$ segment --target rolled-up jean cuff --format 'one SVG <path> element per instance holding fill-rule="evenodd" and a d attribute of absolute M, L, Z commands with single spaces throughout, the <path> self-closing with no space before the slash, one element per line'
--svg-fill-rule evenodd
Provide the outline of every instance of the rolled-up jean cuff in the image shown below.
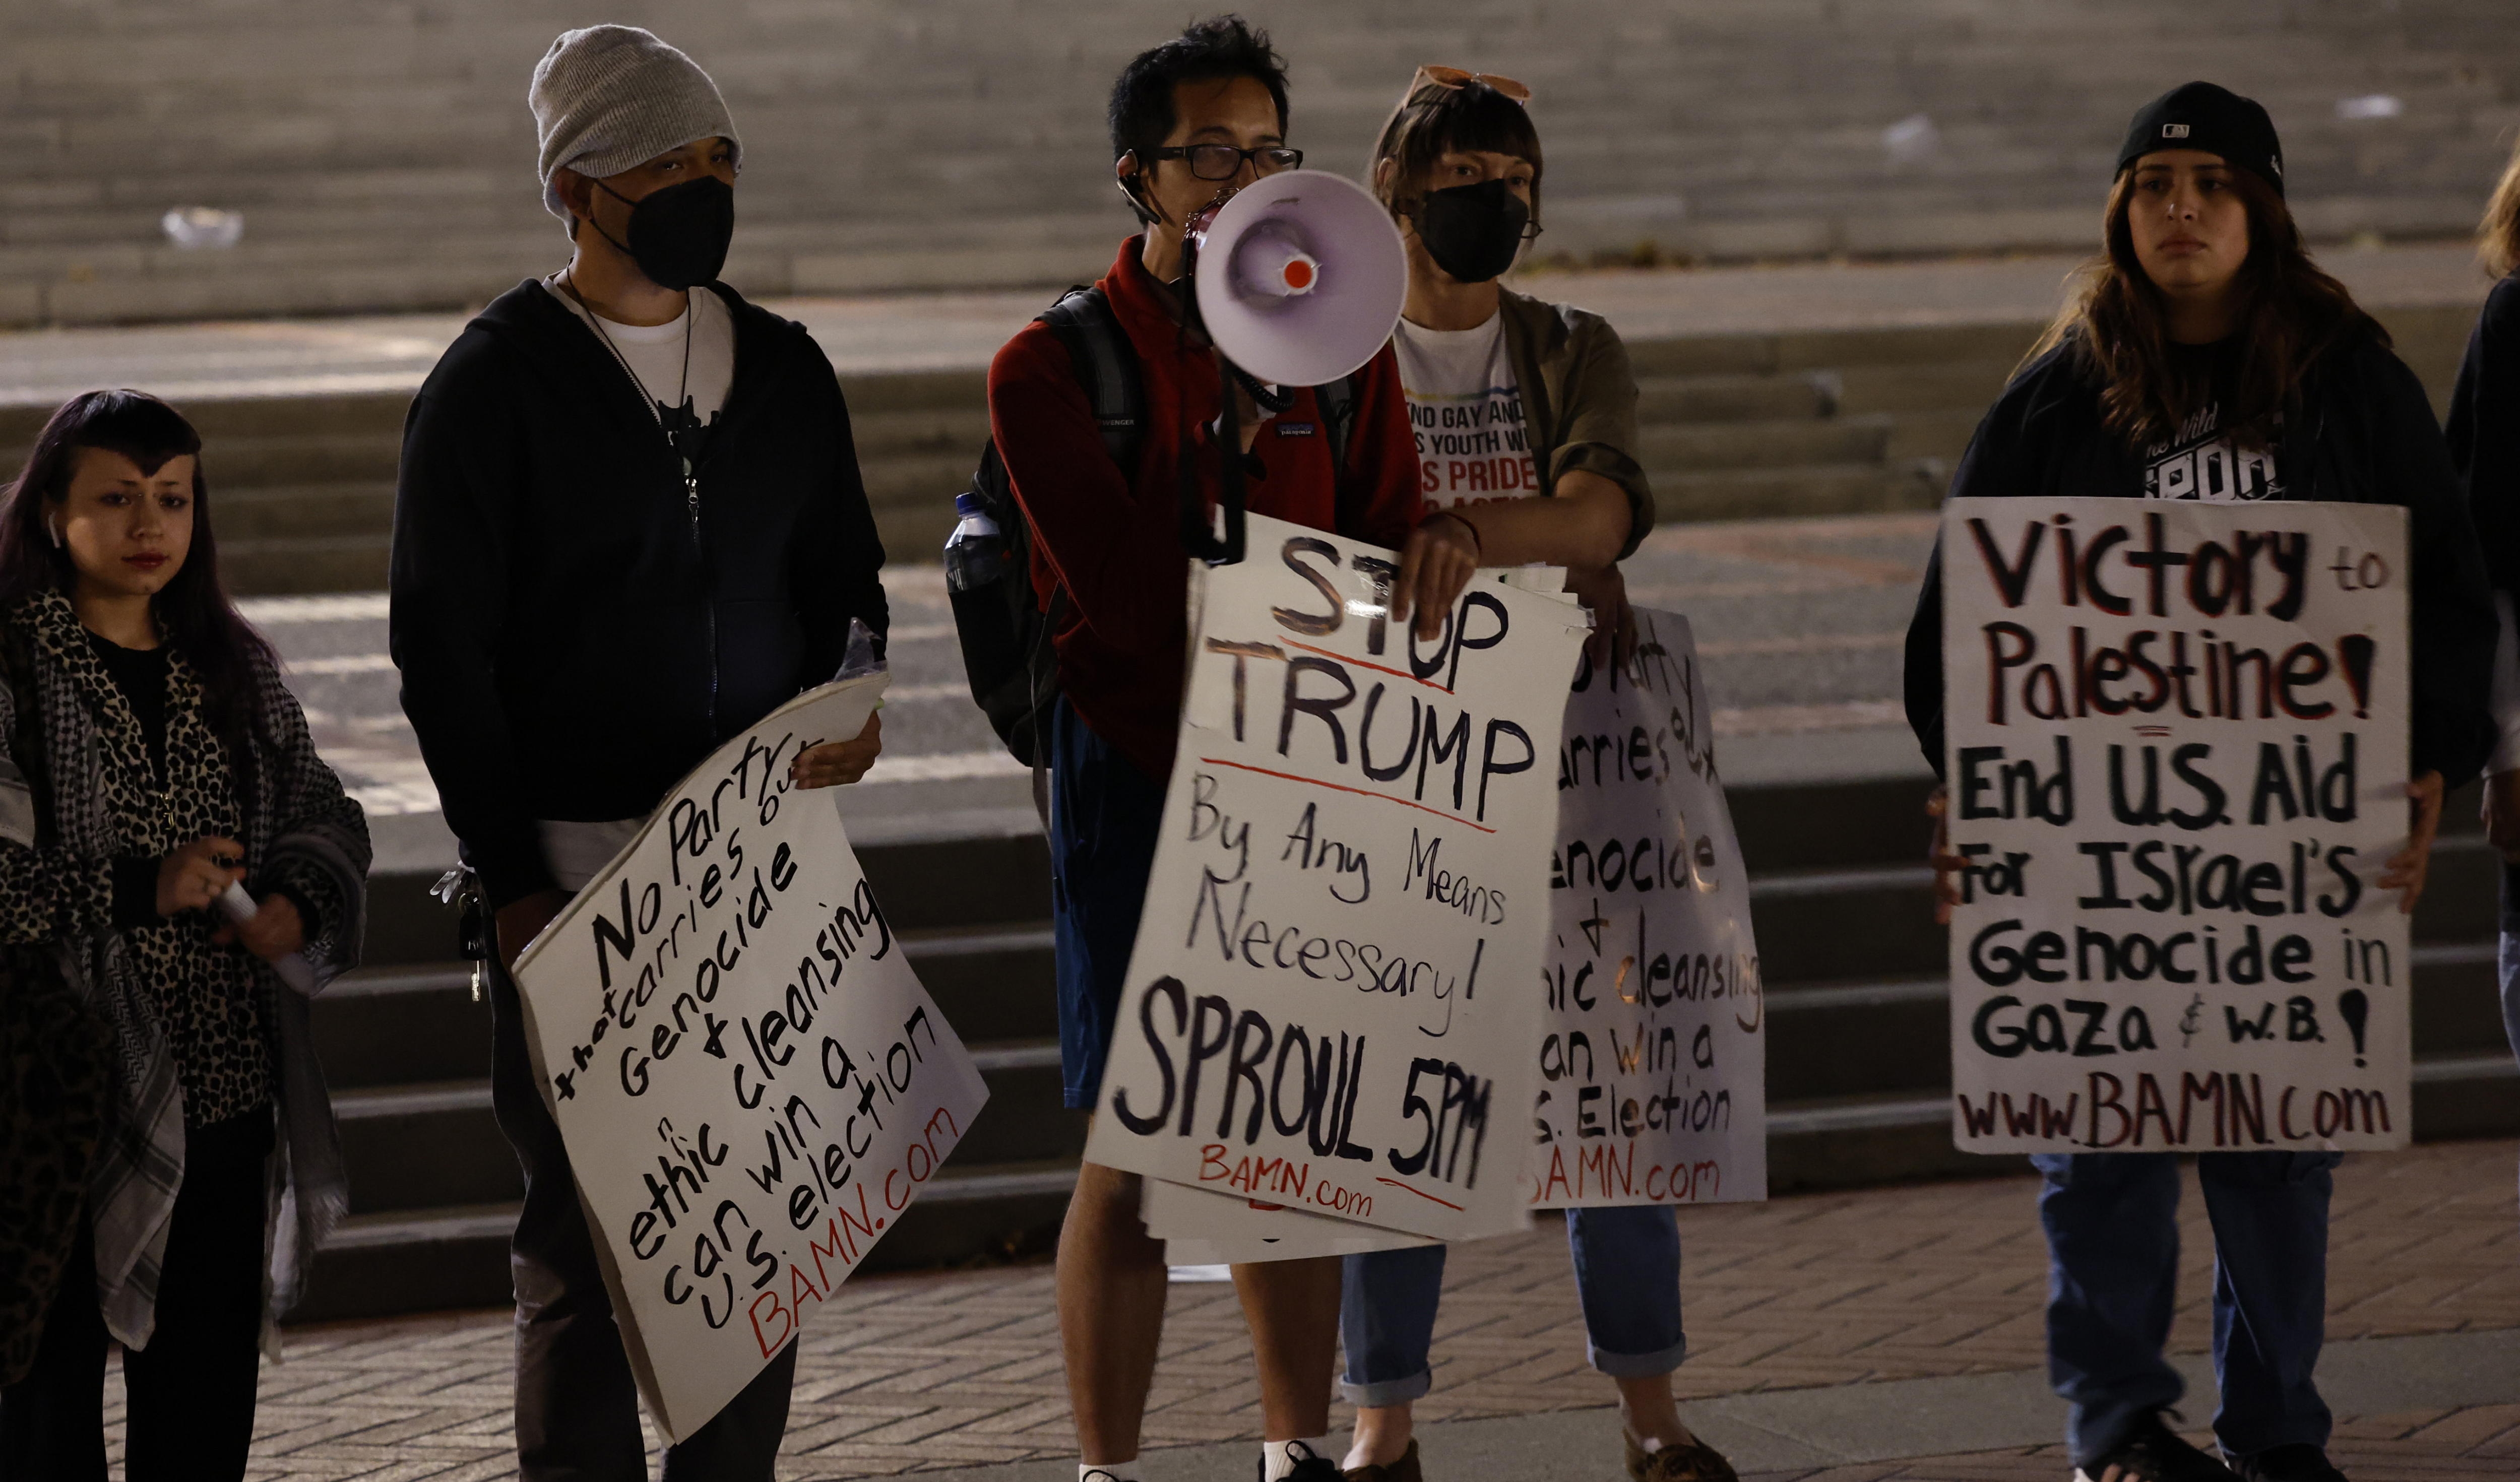
<path fill-rule="evenodd" d="M 1410 1376 L 1391 1380 L 1361 1384 L 1341 1378 L 1339 1386 L 1342 1395 L 1351 1405 L 1362 1408 L 1379 1408 L 1411 1403 L 1431 1391 L 1431 1368 Z"/>
<path fill-rule="evenodd" d="M 1630 1355 L 1605 1352 L 1588 1341 L 1588 1360 L 1598 1371 L 1613 1378 L 1647 1378 L 1675 1372 L 1687 1358 L 1688 1346 L 1685 1338 L 1681 1342 L 1651 1354 Z"/>

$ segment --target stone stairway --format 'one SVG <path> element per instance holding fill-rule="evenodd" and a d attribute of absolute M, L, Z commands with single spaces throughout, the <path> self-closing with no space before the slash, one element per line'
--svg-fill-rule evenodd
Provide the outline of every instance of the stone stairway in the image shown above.
<path fill-rule="evenodd" d="M 1637 342 L 1629 347 L 1640 382 L 1643 455 L 1663 522 L 1927 510 L 1937 507 L 1970 432 L 2039 332 L 2035 324 L 1696 337 Z M 225 575 L 240 596 L 375 590 L 384 585 L 394 474 L 408 395 L 395 392 L 186 401 L 204 438 Z M 895 561 L 931 561 L 954 523 L 950 501 L 966 485 L 987 432 L 984 375 L 974 370 L 843 376 L 862 472 L 887 551 Z M 2467 308 L 2385 310 L 2400 350 L 2443 405 L 2474 316 Z M 0 406 L 0 469 L 20 468 L 46 409 Z M 1552 277 L 1533 284 L 1535 291 L 1582 298 L 1583 278 Z"/>
<path fill-rule="evenodd" d="M 564 244 L 536 200 L 524 88 L 532 64 L 559 29 L 601 20 L 651 24 L 714 69 L 749 146 L 732 281 L 755 295 L 1066 283 L 1101 266 L 1126 219 L 1109 186 L 1103 96 L 1119 66 L 1189 14 L 1102 0 L 712 7 L 706 14 L 655 0 L 84 0 L 15 8 L 0 120 L 15 169 L 0 190 L 0 323 L 69 323 L 463 307 L 556 265 Z M 2458 234 L 2472 222 L 2520 120 L 2520 39 L 2504 0 L 2281 0 L 2202 7 L 2169 0 L 1479 0 L 1361 6 L 1330 0 L 1275 0 L 1250 9 L 1293 64 L 1296 141 L 1323 166 L 1352 172 L 1415 65 L 1432 60 L 1504 70 L 1531 82 L 1551 154 L 1543 256 L 1661 260 L 2004 249 L 2087 243 L 2120 132 L 2136 105 L 2199 71 L 2269 102 L 2287 139 L 2293 201 L 2317 236 Z M 244 237 L 233 248 L 179 249 L 159 233 L 162 212 L 194 204 L 243 212 Z"/>
<path fill-rule="evenodd" d="M 1962 1154 L 1952 1146 L 1946 934 L 1931 922 L 1920 780 L 1734 786 L 1730 797 L 1745 852 L 1767 990 L 1771 1188 L 1785 1190 L 2011 1172 L 2017 1160 Z M 348 1149 L 353 1216 L 321 1257 L 301 1321 L 504 1303 L 509 1290 L 505 1244 L 521 1185 L 493 1119 L 487 1083 L 490 1015 L 450 955 L 454 925 L 416 875 L 378 877 L 370 965 L 316 1002 L 316 1027 Z M 1012 832 L 863 847 L 860 852 L 918 972 L 980 1060 L 992 1100 L 946 1169 L 869 1258 L 869 1270 L 946 1265 L 1050 1248 L 1084 1140 L 1084 1116 L 1059 1108 L 1045 850 L 1037 833 Z M 2520 1126 L 2520 1089 L 2498 1020 L 2494 970 L 2497 863 L 2475 828 L 2473 786 L 2451 798 L 2450 827 L 2415 922 L 2413 1131 L 2420 1140 L 2509 1134 Z"/>

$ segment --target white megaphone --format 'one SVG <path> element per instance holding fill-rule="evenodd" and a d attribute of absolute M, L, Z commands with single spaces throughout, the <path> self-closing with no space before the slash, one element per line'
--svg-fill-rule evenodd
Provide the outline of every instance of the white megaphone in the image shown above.
<path fill-rule="evenodd" d="M 1263 177 L 1233 196 L 1194 236 L 1193 280 L 1198 312 L 1210 340 L 1224 357 L 1262 382 L 1287 386 L 1314 386 L 1336 381 L 1365 365 L 1390 338 L 1406 299 L 1406 248 L 1386 207 L 1363 188 L 1339 174 L 1298 169 Z"/>

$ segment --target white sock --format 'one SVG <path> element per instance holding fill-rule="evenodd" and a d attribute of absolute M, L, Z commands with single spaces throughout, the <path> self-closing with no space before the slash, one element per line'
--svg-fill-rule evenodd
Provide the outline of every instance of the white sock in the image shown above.
<path fill-rule="evenodd" d="M 1296 1463 L 1309 1458 L 1329 1458 L 1329 1437 L 1325 1436 L 1289 1441 L 1264 1441 L 1264 1463 L 1263 1482 L 1282 1482 L 1291 1474 Z"/>
<path fill-rule="evenodd" d="M 1118 1468 L 1133 1466 L 1134 1462 L 1116 1463 L 1109 1466 L 1079 1461 L 1079 1482 L 1130 1482 Z"/>

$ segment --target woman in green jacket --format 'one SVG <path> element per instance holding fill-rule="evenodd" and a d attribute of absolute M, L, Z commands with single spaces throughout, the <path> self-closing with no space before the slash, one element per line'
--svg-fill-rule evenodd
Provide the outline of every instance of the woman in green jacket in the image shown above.
<path fill-rule="evenodd" d="M 1596 614 L 1596 658 L 1634 631 L 1617 561 L 1636 549 L 1654 522 L 1651 495 L 1636 451 L 1638 391 L 1622 342 L 1598 314 L 1515 293 L 1496 282 L 1538 227 L 1543 150 L 1525 108 L 1530 91 L 1509 79 L 1422 67 L 1376 146 L 1372 185 L 1402 229 L 1411 266 L 1408 297 L 1394 339 L 1419 452 L 1421 498 L 1471 527 L 1485 567 L 1541 562 L 1569 568 L 1568 586 Z M 1686 1354 L 1679 1287 L 1679 1236 L 1673 1208 L 1653 1207 L 1571 1209 L 1566 1222 L 1593 1364 L 1618 1386 L 1629 1473 L 1642 1482 L 1732 1482 L 1732 1466 L 1679 1420 L 1669 1378 Z M 1438 1244 L 1348 1257 L 1342 1316 L 1346 1396 L 1360 1409 L 1345 1474 L 1359 1482 L 1419 1482 L 1410 1405 L 1432 1385 L 1428 1357 L 1446 1252 Z"/>

